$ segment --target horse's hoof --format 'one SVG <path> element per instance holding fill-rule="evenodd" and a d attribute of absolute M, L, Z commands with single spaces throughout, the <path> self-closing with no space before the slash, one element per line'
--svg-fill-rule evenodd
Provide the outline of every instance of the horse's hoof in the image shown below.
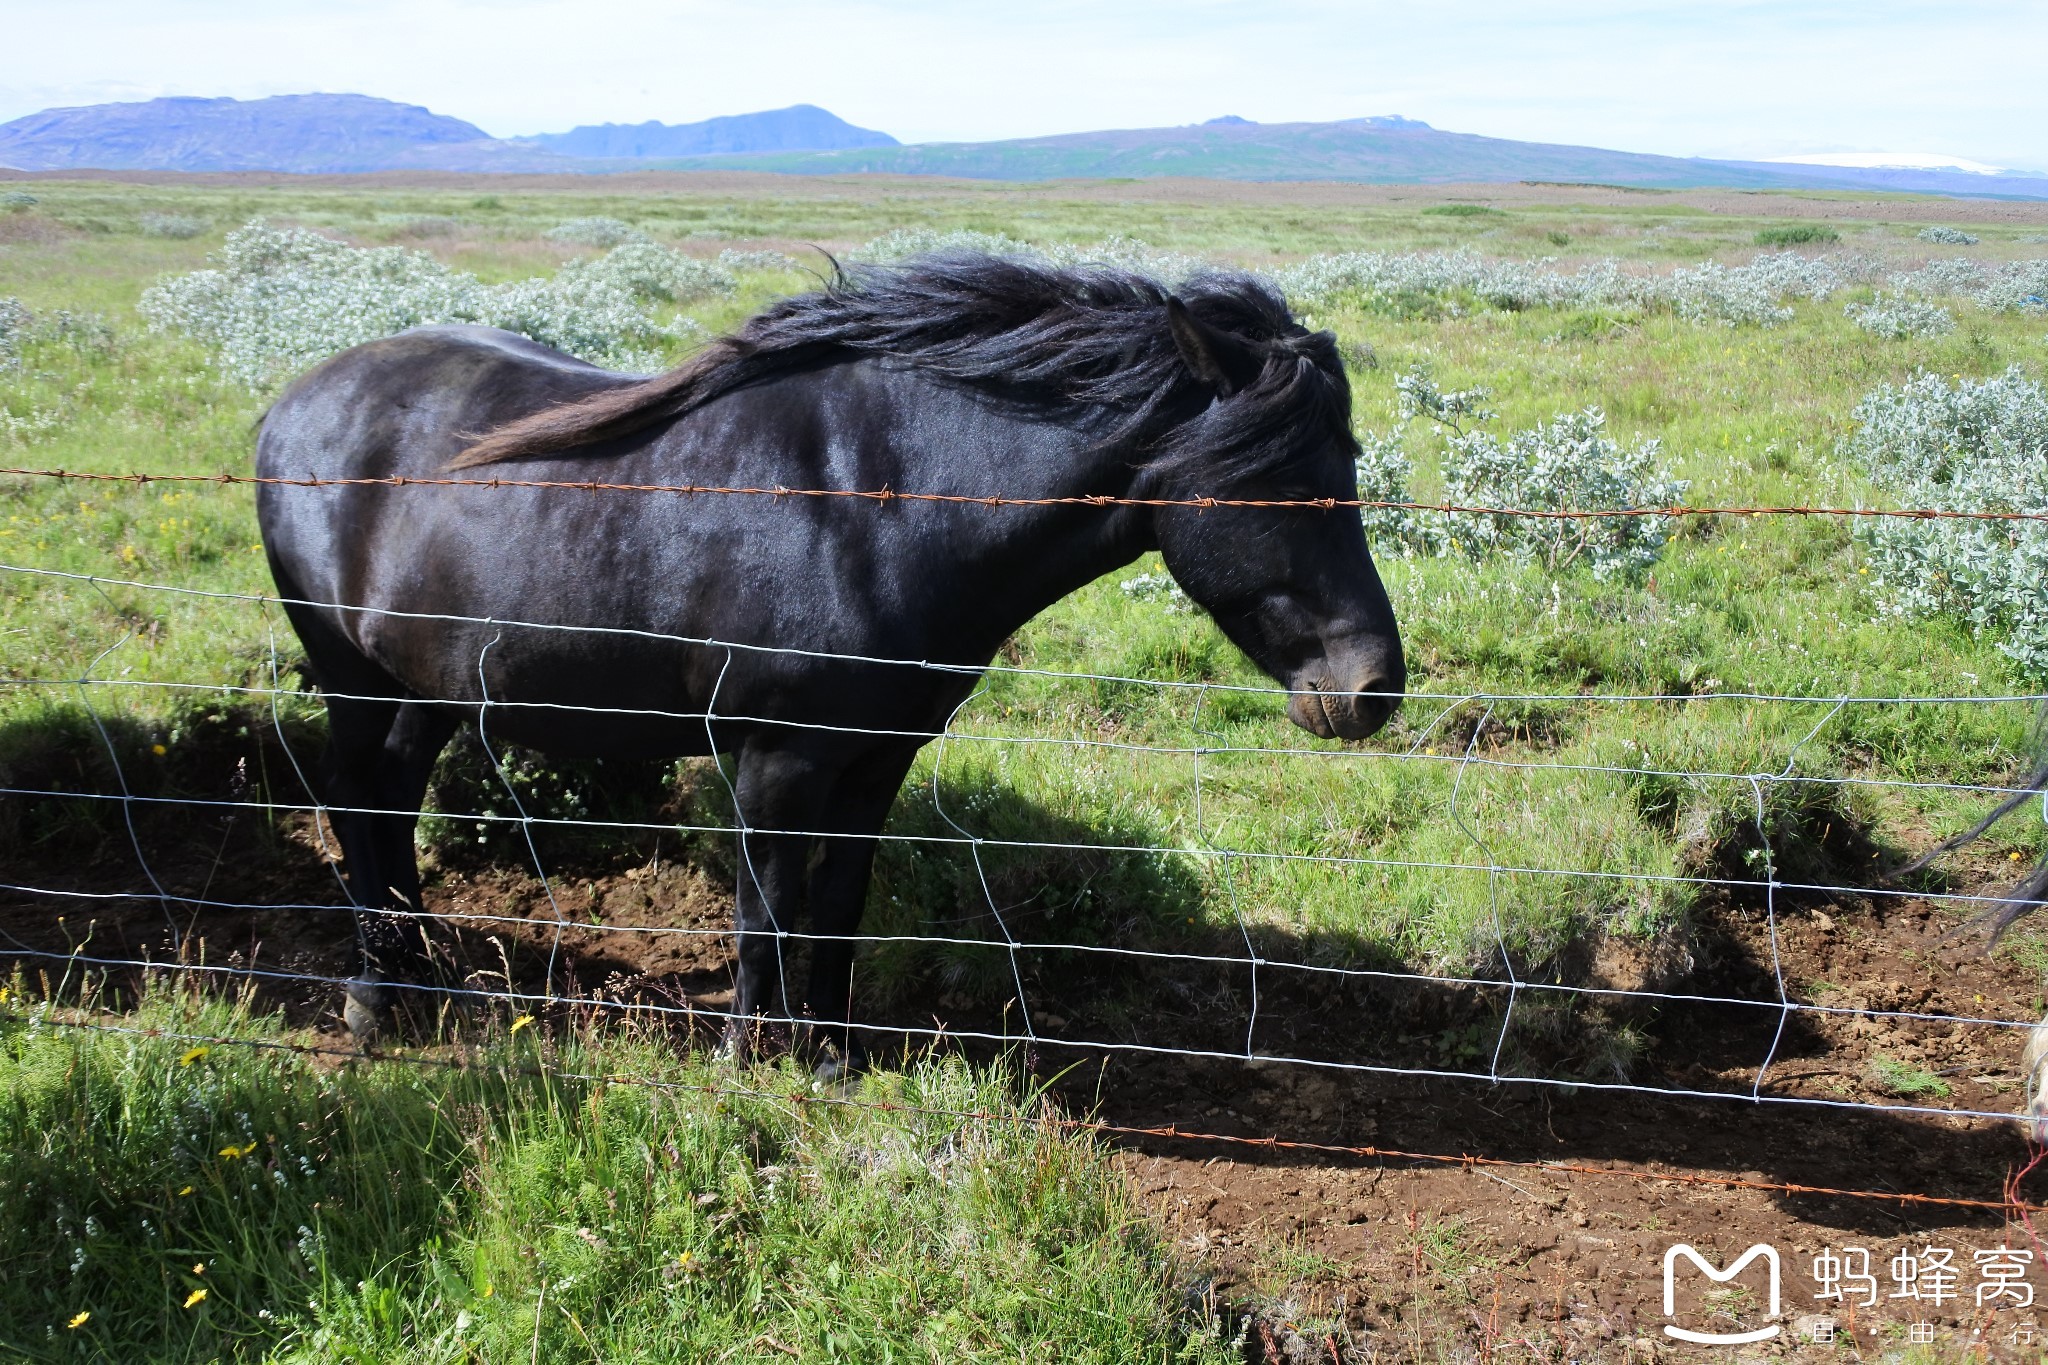
<path fill-rule="evenodd" d="M 714 1060 L 742 1066 L 753 1058 L 753 1029 L 736 1019 L 728 1023 L 712 1053 Z"/>
<path fill-rule="evenodd" d="M 343 1018 L 348 1031 L 358 1044 L 365 1047 L 373 1045 L 386 1026 L 391 1006 L 391 991 L 381 983 L 357 978 L 346 984 L 343 1005 Z"/>
<path fill-rule="evenodd" d="M 862 1069 L 854 1062 L 833 1055 L 818 1063 L 813 1072 L 812 1089 L 814 1093 L 840 1098 L 850 1095 L 858 1086 Z"/>

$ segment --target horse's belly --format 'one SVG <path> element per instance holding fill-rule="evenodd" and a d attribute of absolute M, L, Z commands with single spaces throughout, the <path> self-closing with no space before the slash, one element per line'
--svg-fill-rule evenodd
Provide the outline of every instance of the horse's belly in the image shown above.
<path fill-rule="evenodd" d="M 610 712 L 499 703 L 481 708 L 478 716 L 485 735 L 492 740 L 518 744 L 561 758 L 600 758 L 614 760 L 685 757 L 713 753 L 713 737 L 703 720 L 636 714 L 630 711 Z M 720 748 L 730 742 L 719 735 Z"/>

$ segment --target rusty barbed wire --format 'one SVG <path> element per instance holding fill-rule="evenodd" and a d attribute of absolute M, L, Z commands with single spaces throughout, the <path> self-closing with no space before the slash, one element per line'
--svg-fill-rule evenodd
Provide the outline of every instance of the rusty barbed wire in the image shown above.
<path fill-rule="evenodd" d="M 1383 1162 L 1409 1162 L 1471 1170 L 1508 1168 L 1568 1177 L 1610 1178 L 1810 1197 L 1840 1198 L 1999 1213 L 2010 1217 L 2048 1214 L 2048 1205 L 2028 1203 L 2018 1197 L 2016 1179 L 2008 1179 L 2000 1200 L 1815 1185 L 1696 1173 L 1415 1151 L 1393 1148 L 1208 1132 L 1176 1126 L 1144 1126 L 1065 1116 L 949 1109 L 817 1092 L 785 1092 L 664 1080 L 628 1072 L 587 1072 L 535 1064 L 513 1065 L 474 1056 L 460 1044 L 453 1055 L 375 1050 L 233 1035 L 189 1033 L 160 1026 L 108 1024 L 63 1017 L 48 1009 L 26 1015 L 10 1010 L 0 1017 L 11 1023 L 70 1028 L 203 1046 L 234 1046 L 349 1062 L 395 1063 L 447 1070 L 496 1069 L 510 1074 L 697 1094 L 720 1098 L 754 1099 L 993 1123 L 1011 1123 L 1122 1138 L 1146 1138 L 1272 1151 L 1297 1151 Z"/>
<path fill-rule="evenodd" d="M 312 488 L 349 487 L 535 489 L 705 496 L 754 496 L 868 501 L 878 504 L 913 503 L 1007 507 L 1085 506 L 1208 509 L 1388 510 L 1560 520 L 1653 517 L 1675 518 L 1793 516 L 1891 519 L 2048 522 L 2048 511 L 2015 511 L 1804 506 L 1707 506 L 1677 505 L 1606 509 L 1534 509 L 1448 503 L 1421 503 L 1365 499 L 1137 498 L 1108 495 L 1072 495 L 1045 497 L 906 492 L 886 487 L 874 490 L 680 484 L 651 484 L 494 478 L 485 479 L 408 476 L 323 478 L 216 474 L 125 473 L 0 466 L 0 475 L 111 483 L 191 483 L 230 486 L 249 485 Z"/>

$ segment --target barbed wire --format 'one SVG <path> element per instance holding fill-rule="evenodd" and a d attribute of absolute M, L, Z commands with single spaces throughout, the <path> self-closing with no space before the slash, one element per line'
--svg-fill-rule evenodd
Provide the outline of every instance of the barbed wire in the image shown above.
<path fill-rule="evenodd" d="M 540 489 L 701 496 L 739 496 L 855 500 L 880 504 L 915 503 L 993 507 L 1137 507 L 1198 509 L 1336 510 L 1343 509 L 1409 511 L 1570 521 L 1650 517 L 1677 518 L 1770 516 L 1993 521 L 2048 521 L 2048 511 L 1868 508 L 1788 505 L 1730 506 L 1673 505 L 1606 509 L 1537 509 L 1451 503 L 1426 503 L 1364 499 L 1267 499 L 1202 496 L 1163 499 L 1099 495 L 1039 497 L 866 490 L 683 484 L 648 484 L 579 480 L 402 476 L 368 477 L 294 477 L 220 474 L 73 471 L 59 468 L 0 467 L 0 475 L 111 483 L 195 483 L 230 486 Z"/>

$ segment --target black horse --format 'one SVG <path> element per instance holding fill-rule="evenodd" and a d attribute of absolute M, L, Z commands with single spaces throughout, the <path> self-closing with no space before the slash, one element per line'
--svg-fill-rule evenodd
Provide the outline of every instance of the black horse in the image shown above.
<path fill-rule="evenodd" d="M 1065 594 L 1152 549 L 1236 644 L 1291 692 L 1290 718 L 1325 739 L 1371 736 L 1397 706 L 1406 678 L 1396 623 L 1354 510 L 1055 505 L 1028 506 L 514 488 L 266 487 L 258 511 L 270 565 L 330 715 L 323 779 L 363 945 L 362 975 L 347 993 L 351 1026 L 371 1028 L 399 985 L 430 980 L 412 835 L 433 761 L 458 724 L 487 720 L 489 735 L 564 756 L 733 755 L 739 827 L 737 1019 L 809 1013 L 844 1048 L 853 950 L 880 827 L 918 748 L 945 723 L 1007 636 Z M 427 327 L 340 353 L 294 383 L 265 417 L 257 450 L 260 474 L 285 479 L 427 476 L 516 460 L 519 480 L 907 491 L 1014 498 L 1355 498 L 1349 387 L 1332 336 L 1302 329 L 1269 287 L 1247 275 L 1211 273 L 1173 293 L 1137 274 L 963 254 L 839 275 L 824 289 L 775 304 L 677 369 L 653 379 L 612 374 L 507 333 L 472 327 Z M 804 1000 L 785 996 L 781 940 L 808 906 L 816 941 Z"/>

